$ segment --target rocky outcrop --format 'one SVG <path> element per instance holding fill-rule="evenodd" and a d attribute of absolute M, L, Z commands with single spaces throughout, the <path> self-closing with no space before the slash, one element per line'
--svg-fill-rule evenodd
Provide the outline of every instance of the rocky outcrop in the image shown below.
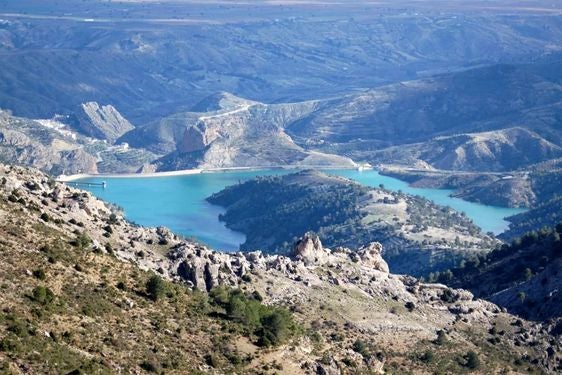
<path fill-rule="evenodd" d="M 382 250 L 382 245 L 377 242 L 373 242 L 368 245 L 363 247 L 359 249 L 357 253 L 361 259 L 362 263 L 366 265 L 382 272 L 389 273 L 389 268 L 388 264 L 384 260 L 381 254 Z"/>
<path fill-rule="evenodd" d="M 297 260 L 303 261 L 305 265 L 321 264 L 325 263 L 328 253 L 322 246 L 320 239 L 317 235 L 307 233 L 300 239 L 295 243 L 293 254 Z"/>
<path fill-rule="evenodd" d="M 184 136 L 182 140 L 178 146 L 178 151 L 181 153 L 188 153 L 203 150 L 207 147 L 220 136 L 219 132 L 214 129 L 208 129 L 203 123 L 199 122 L 198 123 L 188 128 L 185 132 Z"/>
<path fill-rule="evenodd" d="M 104 140 L 106 140 L 110 143 L 114 143 L 118 138 L 135 128 L 127 119 L 122 116 L 116 108 L 111 105 L 101 105 L 95 102 L 82 103 L 76 113 L 67 118 L 69 125 L 77 131 L 87 136 Z"/>

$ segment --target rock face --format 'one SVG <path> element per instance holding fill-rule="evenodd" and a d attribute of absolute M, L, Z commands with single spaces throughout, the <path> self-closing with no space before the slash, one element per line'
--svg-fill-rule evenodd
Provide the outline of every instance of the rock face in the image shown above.
<path fill-rule="evenodd" d="M 0 110 L 0 160 L 21 165 L 28 165 L 55 174 L 65 171 L 69 173 L 98 173 L 96 157 L 84 151 L 72 136 L 42 125 L 41 123 L 31 120 L 12 116 L 10 113 Z"/>
<path fill-rule="evenodd" d="M 320 239 L 318 236 L 307 233 L 300 239 L 295 243 L 293 254 L 296 259 L 303 261 L 305 265 L 321 264 L 325 262 L 328 254 L 326 250 L 322 246 Z"/>
<path fill-rule="evenodd" d="M 101 105 L 96 102 L 88 102 L 82 104 L 76 114 L 71 117 L 69 121 L 70 125 L 79 132 L 85 135 L 99 139 L 106 140 L 110 143 L 114 143 L 118 138 L 134 128 L 132 124 L 120 114 L 118 110 L 111 105 Z"/>
<path fill-rule="evenodd" d="M 0 110 L 0 160 L 11 164 L 35 167 L 55 176 L 61 174 L 120 172 L 134 173 L 144 164 L 154 159 L 154 155 L 145 151 L 122 146 L 116 147 L 110 146 L 105 139 L 103 141 L 90 138 L 74 132 L 67 124 L 63 123 L 61 118 L 45 120 L 35 120 L 13 116 L 10 112 Z M 97 115 L 102 116 L 105 110 Z M 109 111 L 107 117 L 113 112 Z"/>
<path fill-rule="evenodd" d="M 370 267 L 389 274 L 389 269 L 388 265 L 384 260 L 381 255 L 382 249 L 382 245 L 377 242 L 373 242 L 366 246 L 359 249 L 357 253 L 361 259 L 363 263 Z"/>

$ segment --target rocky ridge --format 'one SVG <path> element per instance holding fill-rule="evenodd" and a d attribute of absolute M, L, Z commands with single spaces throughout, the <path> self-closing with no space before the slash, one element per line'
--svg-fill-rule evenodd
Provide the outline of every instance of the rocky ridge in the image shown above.
<path fill-rule="evenodd" d="M 493 131 L 439 137 L 420 143 L 391 147 L 375 153 L 373 158 L 382 163 L 389 164 L 415 165 L 423 163 L 432 169 L 452 171 L 483 172 L 498 172 L 515 171 L 542 162 L 558 158 L 562 155 L 562 147 L 548 141 L 532 131 L 524 128 L 515 127 Z"/>
<path fill-rule="evenodd" d="M 75 112 L 72 116 L 68 118 L 68 123 L 77 131 L 87 136 L 105 140 L 112 144 L 121 136 L 135 127 L 125 118 L 119 112 L 116 108 L 111 105 L 101 105 L 96 102 L 88 102 L 80 105 L 79 110 Z"/>
<path fill-rule="evenodd" d="M 355 165 L 350 159 L 332 154 L 308 150 L 301 145 L 297 145 L 285 129 L 288 125 L 305 117 L 317 108 L 318 103 L 314 101 L 297 103 L 267 104 L 243 99 L 228 93 L 218 93 L 207 98 L 193 108 L 192 112 L 179 113 L 136 129 L 121 138 L 136 147 L 144 147 L 157 151 L 162 151 L 167 154 L 155 162 L 159 170 L 172 170 L 192 168 L 259 167 L 294 165 L 350 167 Z"/>
<path fill-rule="evenodd" d="M 258 292 L 266 303 L 290 307 L 304 326 L 313 326 L 320 336 L 320 351 L 311 348 L 310 338 L 304 337 L 293 344 L 276 349 L 269 355 L 282 362 L 286 369 L 294 368 L 307 373 L 346 373 L 352 361 L 357 366 L 380 372 L 387 368 L 399 371 L 407 368 L 423 374 L 434 365 L 414 362 L 414 353 L 432 348 L 441 352 L 440 346 L 431 344 L 439 330 L 455 345 L 442 354 L 449 371 L 458 371 L 464 360 L 455 356 L 456 348 L 471 349 L 479 353 L 483 369 L 488 373 L 519 365 L 511 363 L 514 356 L 531 366 L 553 373 L 560 364 L 560 348 L 556 341 L 556 325 L 533 323 L 519 320 L 492 303 L 474 299 L 471 293 L 437 284 L 425 284 L 412 277 L 389 274 L 387 265 L 380 255 L 381 245 L 373 243 L 355 252 L 345 248 L 325 249 L 316 236 L 305 235 L 296 245 L 291 256 L 267 255 L 257 252 L 229 254 L 217 252 L 195 243 L 182 240 L 164 228 L 143 228 L 130 225 L 106 205 L 89 194 L 51 181 L 41 172 L 14 167 L 0 166 L 2 226 L 16 217 L 8 213 L 19 211 L 26 218 L 21 225 L 32 234 L 38 224 L 54 229 L 71 238 L 76 231 L 87 233 L 92 239 L 91 248 L 100 253 L 110 253 L 123 260 L 200 290 L 207 291 L 218 285 L 236 286 Z M 329 339 L 341 334 L 344 341 L 373 340 L 379 349 L 366 357 L 340 343 L 340 339 Z M 4 239 L 3 246 L 17 246 L 18 237 L 11 235 Z M 502 337 L 490 333 L 493 327 L 503 332 Z M 264 353 L 256 352 L 258 362 L 264 359 Z"/>
<path fill-rule="evenodd" d="M 100 140 L 84 136 L 76 132 L 74 128 L 66 123 L 69 118 L 41 119 L 35 120 L 15 116 L 7 111 L 0 110 L 0 161 L 11 164 L 29 166 L 40 169 L 52 175 L 88 173 L 121 172 L 125 173 L 136 172 L 142 165 L 156 158 L 151 152 L 127 147 L 123 145 L 115 146 L 109 145 L 106 140 Z"/>

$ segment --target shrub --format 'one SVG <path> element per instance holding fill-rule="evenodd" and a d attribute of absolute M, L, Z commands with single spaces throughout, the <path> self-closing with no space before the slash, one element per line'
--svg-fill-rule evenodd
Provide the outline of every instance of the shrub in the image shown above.
<path fill-rule="evenodd" d="M 148 372 L 156 373 L 159 372 L 160 368 L 159 364 L 156 361 L 152 360 L 146 360 L 140 364 L 140 367 L 144 370 Z"/>
<path fill-rule="evenodd" d="M 50 289 L 43 286 L 39 286 L 35 288 L 34 288 L 32 292 L 32 300 L 43 305 L 47 305 L 49 304 L 54 300 L 55 296 L 53 292 Z"/>
<path fill-rule="evenodd" d="M 354 351 L 360 354 L 365 358 L 369 357 L 370 353 L 369 353 L 367 345 L 363 340 L 358 339 L 353 343 L 352 347 L 353 351 Z"/>
<path fill-rule="evenodd" d="M 29 332 L 27 325 L 22 321 L 19 319 L 15 317 L 10 315 L 7 320 L 8 320 L 7 330 L 12 333 L 21 338 L 27 336 Z"/>
<path fill-rule="evenodd" d="M 1 340 L 0 341 L 0 351 L 5 352 L 21 352 L 22 348 L 21 344 L 14 335 L 10 335 L 6 337 L 5 337 Z"/>
<path fill-rule="evenodd" d="M 82 233 L 78 234 L 73 243 L 75 246 L 81 249 L 86 249 L 92 242 L 91 238 L 84 232 L 80 232 Z"/>
<path fill-rule="evenodd" d="M 340 342 L 344 340 L 344 336 L 339 333 L 335 332 L 330 335 L 331 340 L 335 342 Z"/>
<path fill-rule="evenodd" d="M 443 345 L 447 343 L 447 339 L 446 334 L 443 330 L 439 330 L 437 333 L 437 337 L 435 341 L 433 342 L 437 345 Z"/>
<path fill-rule="evenodd" d="M 478 355 L 473 351 L 469 351 L 465 357 L 466 361 L 466 362 L 465 366 L 470 369 L 476 369 L 480 367 L 480 361 Z"/>
<path fill-rule="evenodd" d="M 352 359 L 348 357 L 346 357 L 342 359 L 342 363 L 346 365 L 346 366 L 351 368 L 355 368 L 357 367 L 357 363 Z"/>
<path fill-rule="evenodd" d="M 50 216 L 45 212 L 43 212 L 40 217 L 44 222 L 49 222 L 50 220 Z"/>
<path fill-rule="evenodd" d="M 46 275 L 44 270 L 42 269 L 38 269 L 33 271 L 33 276 L 38 279 L 40 280 L 44 280 L 46 279 Z"/>
<path fill-rule="evenodd" d="M 453 292 L 449 289 L 445 289 L 441 295 L 440 298 L 443 302 L 450 303 L 456 302 L 458 298 L 458 296 L 455 296 Z"/>
<path fill-rule="evenodd" d="M 261 305 L 258 301 L 252 300 L 248 300 L 242 295 L 232 295 L 229 300 L 226 306 L 226 311 L 230 320 L 232 320 L 254 329 L 259 326 L 261 315 Z"/>
<path fill-rule="evenodd" d="M 420 358 L 423 362 L 428 363 L 430 363 L 434 361 L 434 354 L 432 351 L 428 350 L 425 353 L 424 352 Z"/>
<path fill-rule="evenodd" d="M 263 300 L 263 296 L 257 291 L 254 291 L 252 294 L 252 298 L 260 302 L 264 301 Z"/>
<path fill-rule="evenodd" d="M 118 222 L 117 217 L 115 213 L 111 213 L 109 216 L 108 223 L 111 224 L 116 224 Z"/>
<path fill-rule="evenodd" d="M 214 304 L 224 308 L 226 318 L 237 323 L 242 325 L 246 330 L 255 334 L 258 338 L 258 345 L 267 347 L 279 345 L 284 342 L 294 334 L 296 326 L 289 311 L 285 309 L 263 305 L 260 300 L 261 296 L 254 294 L 245 294 L 239 289 L 230 289 L 223 286 L 213 289 L 209 294 L 210 299 Z"/>
<path fill-rule="evenodd" d="M 276 309 L 271 312 L 263 316 L 261 320 L 262 328 L 259 335 L 259 344 L 263 346 L 276 346 L 286 341 L 293 333 L 294 325 L 291 315 L 287 310 L 281 309 Z"/>
<path fill-rule="evenodd" d="M 208 365 L 214 368 L 216 368 L 220 367 L 220 361 L 217 355 L 210 353 L 212 354 L 207 354 L 204 359 L 207 364 Z"/>
<path fill-rule="evenodd" d="M 226 305 L 229 301 L 230 295 L 230 291 L 225 286 L 221 286 L 212 289 L 209 294 L 209 296 L 213 302 L 214 303 L 220 306 L 226 306 Z"/>
<path fill-rule="evenodd" d="M 166 286 L 163 280 L 157 275 L 152 275 L 148 280 L 146 284 L 146 292 L 150 299 L 156 301 L 162 297 L 166 292 Z"/>

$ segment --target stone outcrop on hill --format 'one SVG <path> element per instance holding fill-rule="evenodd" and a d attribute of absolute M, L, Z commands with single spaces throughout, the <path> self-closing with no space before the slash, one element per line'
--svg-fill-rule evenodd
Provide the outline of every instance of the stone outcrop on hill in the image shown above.
<path fill-rule="evenodd" d="M 96 102 L 88 102 L 80 105 L 79 109 L 67 119 L 68 124 L 75 130 L 87 136 L 99 139 L 106 140 L 112 144 L 120 137 L 135 127 L 126 119 L 122 116 L 116 108 L 111 105 L 101 105 Z"/>

